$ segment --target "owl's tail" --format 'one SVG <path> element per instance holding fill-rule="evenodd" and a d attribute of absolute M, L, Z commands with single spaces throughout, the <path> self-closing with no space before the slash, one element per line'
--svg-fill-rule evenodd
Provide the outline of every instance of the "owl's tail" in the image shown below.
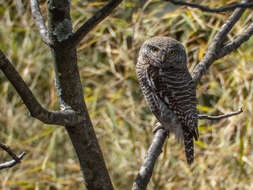
<path fill-rule="evenodd" d="M 187 162 L 189 165 L 193 163 L 194 159 L 194 145 L 193 138 L 192 134 L 188 131 L 184 131 L 184 137 L 185 151 Z"/>

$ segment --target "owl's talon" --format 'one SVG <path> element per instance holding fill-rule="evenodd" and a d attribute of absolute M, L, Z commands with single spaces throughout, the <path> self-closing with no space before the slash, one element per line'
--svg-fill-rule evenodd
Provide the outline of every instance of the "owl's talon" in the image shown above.
<path fill-rule="evenodd" d="M 160 122 L 157 122 L 155 126 L 152 131 L 154 135 L 159 129 L 161 129 L 165 130 L 168 135 L 169 135 L 169 131 L 164 128 Z"/>

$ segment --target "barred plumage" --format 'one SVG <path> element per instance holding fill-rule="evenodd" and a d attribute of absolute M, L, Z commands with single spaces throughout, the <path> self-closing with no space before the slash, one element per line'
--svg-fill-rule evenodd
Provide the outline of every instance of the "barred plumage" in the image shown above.
<path fill-rule="evenodd" d="M 198 137 L 198 117 L 196 107 L 196 94 L 195 87 L 187 67 L 187 61 L 185 49 L 179 42 L 173 39 L 165 37 L 155 37 L 146 41 L 141 48 L 136 68 L 137 76 L 139 80 L 143 94 L 151 110 L 163 128 L 164 128 L 170 132 L 175 133 L 176 137 L 179 141 L 184 141 L 185 147 L 185 151 L 188 163 L 191 164 L 194 159 L 194 149 L 193 136 L 197 141 Z M 171 126 L 171 118 L 170 111 L 172 111 L 176 116 L 179 122 L 175 125 Z"/>

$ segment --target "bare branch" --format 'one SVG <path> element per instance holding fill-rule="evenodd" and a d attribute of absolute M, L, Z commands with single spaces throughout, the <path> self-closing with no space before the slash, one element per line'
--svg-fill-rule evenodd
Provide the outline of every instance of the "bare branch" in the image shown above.
<path fill-rule="evenodd" d="M 228 44 L 223 47 L 220 51 L 218 55 L 218 58 L 221 58 L 235 50 L 240 47 L 242 43 L 246 42 L 253 34 L 253 21 L 248 28 L 244 31 L 244 33 L 239 36 L 234 40 Z"/>
<path fill-rule="evenodd" d="M 0 49 L 0 68 L 8 79 L 12 84 L 22 99 L 24 103 L 30 112 L 32 116 L 47 124 L 64 125 L 72 126 L 76 124 L 83 122 L 83 118 L 75 112 L 71 110 L 61 111 L 48 111 L 41 106 L 32 93 L 24 81 L 19 74 L 15 69 L 10 62 L 6 57 Z"/>
<path fill-rule="evenodd" d="M 157 130 L 153 139 L 151 146 L 150 146 L 143 163 L 140 170 L 134 183 L 133 186 L 132 190 L 145 190 L 152 175 L 153 170 L 155 163 L 155 162 L 160 154 L 162 153 L 162 148 L 164 143 L 167 136 L 167 132 L 165 130 L 161 129 L 160 129 L 158 130 Z"/>
<path fill-rule="evenodd" d="M 217 8 L 211 8 L 197 4 L 184 1 L 180 0 L 164 0 L 170 2 L 176 5 L 182 5 L 190 7 L 199 9 L 205 12 L 217 13 L 221 13 L 227 11 L 231 11 L 237 8 L 252 8 L 253 6 L 253 2 L 245 3 L 235 3 L 224 6 Z"/>
<path fill-rule="evenodd" d="M 243 111 L 242 107 L 241 109 L 235 112 L 234 112 L 227 114 L 215 116 L 202 115 L 198 115 L 198 118 L 201 119 L 216 120 L 218 120 L 234 116 L 242 113 Z"/>
<path fill-rule="evenodd" d="M 39 5 L 38 0 L 30 0 L 31 5 L 31 9 L 32 15 L 34 19 L 36 25 L 39 31 L 43 41 L 44 42 L 48 45 L 51 45 L 52 44 L 50 40 L 48 30 L 45 24 L 45 22 L 40 9 Z"/>
<path fill-rule="evenodd" d="M 70 46 L 72 47 L 76 47 L 81 40 L 94 28 L 109 15 L 113 12 L 112 11 L 124 0 L 111 0 L 110 2 L 97 12 L 80 27 L 68 40 Z"/>
<path fill-rule="evenodd" d="M 0 148 L 1 148 L 9 154 L 13 159 L 13 160 L 5 162 L 0 164 L 0 170 L 7 168 L 10 168 L 17 164 L 21 162 L 21 160 L 24 156 L 26 153 L 24 152 L 17 156 L 10 148 L 5 145 L 1 143 L 0 144 Z"/>
<path fill-rule="evenodd" d="M 217 33 L 214 38 L 213 42 L 210 45 L 204 56 L 200 62 L 194 70 L 192 74 L 193 79 L 195 82 L 196 85 L 200 80 L 204 73 L 206 73 L 206 70 L 210 67 L 213 62 L 219 58 L 219 54 L 224 45 L 224 41 L 226 38 L 226 36 L 232 28 L 237 22 L 240 18 L 245 10 L 245 8 L 238 8 L 240 9 L 236 9 L 226 22 L 225 22 L 221 28 Z M 250 0 L 246 0 L 248 1 Z"/>

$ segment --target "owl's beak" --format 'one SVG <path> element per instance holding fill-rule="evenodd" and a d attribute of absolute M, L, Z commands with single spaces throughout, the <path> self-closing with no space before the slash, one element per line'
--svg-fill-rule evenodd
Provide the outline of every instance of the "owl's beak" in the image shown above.
<path fill-rule="evenodd" d="M 161 60 L 163 64 L 165 60 L 165 55 L 162 55 Z"/>

